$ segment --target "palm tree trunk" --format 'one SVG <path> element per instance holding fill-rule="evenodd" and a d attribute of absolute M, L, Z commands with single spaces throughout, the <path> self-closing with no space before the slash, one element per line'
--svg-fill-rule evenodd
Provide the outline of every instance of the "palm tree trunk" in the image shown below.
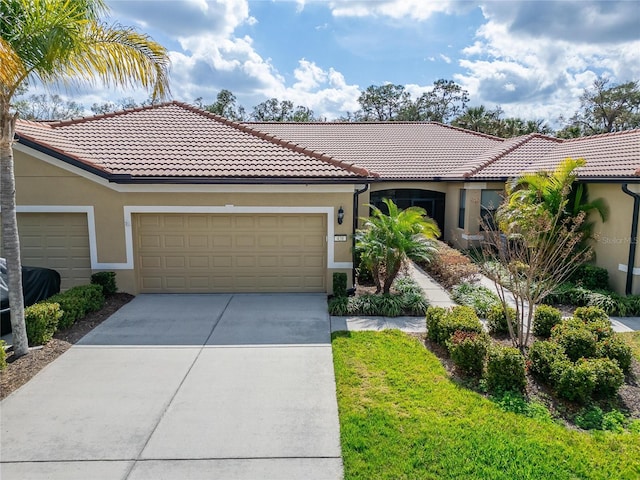
<path fill-rule="evenodd" d="M 11 310 L 11 323 L 13 335 L 14 356 L 19 357 L 28 353 L 28 344 L 24 316 L 24 304 L 22 284 L 22 273 L 19 238 L 17 224 L 14 168 L 12 144 L 14 136 L 16 116 L 9 113 L 9 104 L 1 104 L 0 109 L 0 209 L 2 220 L 2 246 L 7 264 L 9 299 Z"/>

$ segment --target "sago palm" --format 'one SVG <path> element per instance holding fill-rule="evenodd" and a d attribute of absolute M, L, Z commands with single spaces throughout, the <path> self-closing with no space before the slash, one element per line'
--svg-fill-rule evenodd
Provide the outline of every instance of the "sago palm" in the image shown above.
<path fill-rule="evenodd" d="M 383 199 L 390 213 L 384 214 L 378 207 L 372 206 L 371 216 L 365 219 L 364 228 L 356 232 L 356 249 L 360 254 L 364 266 L 371 270 L 377 289 L 376 293 L 382 292 L 387 294 L 405 259 L 424 260 L 428 261 L 436 251 L 433 240 L 439 236 L 440 232 L 435 221 L 426 216 L 426 211 L 418 207 L 411 207 L 401 211 L 392 200 Z"/>
<path fill-rule="evenodd" d="M 14 137 L 17 114 L 13 113 L 11 104 L 17 91 L 33 81 L 52 86 L 80 81 L 91 82 L 100 81 L 103 85 L 127 87 L 138 85 L 150 90 L 154 98 L 165 98 L 169 95 L 168 75 L 169 59 L 166 49 L 145 35 L 126 27 L 105 24 L 100 17 L 108 12 L 102 0 L 1 0 L 0 6 L 0 197 L 2 216 L 2 247 L 7 260 L 10 304 L 15 356 L 28 353 L 24 319 L 21 277 L 21 266 L 15 204 L 15 185 L 12 144 Z"/>

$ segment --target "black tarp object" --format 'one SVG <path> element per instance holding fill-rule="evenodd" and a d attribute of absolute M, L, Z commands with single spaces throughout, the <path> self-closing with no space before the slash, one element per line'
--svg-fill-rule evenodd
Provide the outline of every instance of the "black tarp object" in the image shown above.
<path fill-rule="evenodd" d="M 25 307 L 45 299 L 59 292 L 61 280 L 60 275 L 57 271 L 51 269 L 36 267 L 22 266 L 22 279 L 24 300 Z M 4 259 L 0 259 L 0 301 L 1 319 L 0 330 L 2 335 L 11 332 L 9 303 L 8 298 L 7 277 L 6 264 Z"/>

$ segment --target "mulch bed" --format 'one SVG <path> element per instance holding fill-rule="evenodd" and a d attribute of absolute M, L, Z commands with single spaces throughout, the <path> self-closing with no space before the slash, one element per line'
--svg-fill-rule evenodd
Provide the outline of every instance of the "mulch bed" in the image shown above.
<path fill-rule="evenodd" d="M 53 339 L 43 346 L 31 348 L 29 354 L 15 359 L 12 349 L 7 352 L 7 368 L 0 372 L 0 399 L 4 398 L 30 380 L 41 370 L 75 344 L 90 331 L 96 327 L 123 306 L 135 297 L 126 293 L 117 293 L 107 297 L 104 307 L 100 310 L 89 314 L 64 331 L 56 332 Z"/>

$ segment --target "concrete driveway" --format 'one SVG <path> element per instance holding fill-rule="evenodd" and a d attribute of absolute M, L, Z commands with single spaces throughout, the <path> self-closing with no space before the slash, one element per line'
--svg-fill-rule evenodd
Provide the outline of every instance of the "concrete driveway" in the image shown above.
<path fill-rule="evenodd" d="M 1 403 L 1 435 L 0 478 L 59 479 L 265 479 L 342 479 L 337 407 L 330 341 L 330 330 L 325 295 L 289 294 L 237 294 L 233 295 L 140 295 Z"/>

